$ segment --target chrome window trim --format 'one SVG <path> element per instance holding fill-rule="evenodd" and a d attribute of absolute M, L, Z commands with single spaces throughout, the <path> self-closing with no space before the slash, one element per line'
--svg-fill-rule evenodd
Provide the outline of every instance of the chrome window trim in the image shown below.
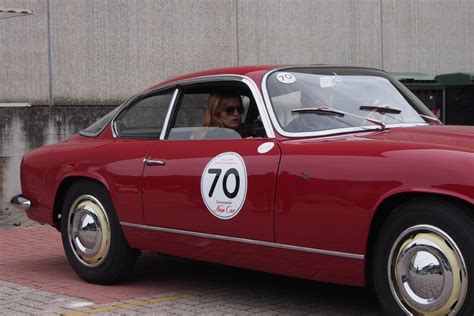
<path fill-rule="evenodd" d="M 111 126 L 113 138 L 130 138 L 128 137 L 122 137 L 117 133 L 115 121 L 116 119 L 125 108 L 129 106 L 137 100 L 147 98 L 145 97 L 157 94 L 159 94 L 163 90 L 167 90 L 172 86 L 168 86 L 168 87 L 164 89 L 148 90 L 131 97 L 123 104 L 122 104 L 120 109 L 112 119 L 110 124 Z M 171 105 L 172 105 L 174 94 L 177 91 L 173 91 L 173 96 L 168 106 L 168 110 Z"/>
<path fill-rule="evenodd" d="M 112 111 L 117 110 L 117 113 L 111 117 L 107 123 L 97 132 L 95 133 L 91 133 L 84 130 L 88 128 L 88 127 L 78 132 L 81 136 L 93 138 L 99 136 L 109 125 L 113 121 L 117 114 L 121 111 L 121 107 L 122 107 L 128 102 L 130 98 L 116 106 L 110 111 L 106 114 L 104 116 L 108 114 L 108 113 Z M 102 116 L 99 120 L 104 117 Z"/>
<path fill-rule="evenodd" d="M 185 79 L 181 80 L 159 87 L 159 89 L 165 89 L 171 86 L 176 86 L 180 88 L 185 85 L 189 85 L 199 83 L 205 83 L 227 81 L 235 81 L 244 83 L 250 90 L 253 96 L 259 112 L 267 137 L 267 138 L 274 139 L 275 135 L 271 121 L 268 115 L 268 111 L 260 92 L 256 84 L 252 79 L 248 77 L 243 75 L 227 74 L 221 74 L 215 75 L 203 76 Z M 173 104 L 173 108 L 177 106 L 177 104 Z M 167 130 L 169 126 L 166 126 L 166 130 Z"/>
<path fill-rule="evenodd" d="M 154 226 L 150 226 L 125 222 L 120 222 L 120 224 L 124 226 L 154 231 L 191 236 L 219 240 L 235 242 L 260 246 L 274 248 L 298 251 L 303 252 L 325 255 L 340 257 L 359 260 L 364 260 L 365 256 L 362 254 L 358 254 L 334 251 L 321 249 L 297 246 L 285 244 L 263 241 L 249 239 L 204 233 L 189 231 Z"/>
<path fill-rule="evenodd" d="M 268 139 L 274 139 L 275 135 L 271 121 L 268 115 L 268 112 L 260 92 L 255 82 L 247 76 L 231 74 L 222 74 L 216 75 L 203 76 L 185 79 L 172 82 L 159 87 L 150 89 L 133 97 L 127 102 L 123 106 L 113 118 L 111 122 L 113 138 L 120 138 L 115 128 L 115 119 L 123 110 L 136 100 L 152 94 L 156 94 L 174 87 L 175 88 L 176 98 L 173 95 L 167 114 L 162 131 L 159 138 L 161 140 L 165 140 L 166 132 L 169 127 L 172 113 L 177 104 L 177 93 L 181 90 L 181 86 L 194 84 L 197 83 L 204 83 L 226 81 L 235 81 L 244 83 L 250 90 L 253 96 L 260 114 L 265 131 Z"/>
<path fill-rule="evenodd" d="M 110 126 L 113 138 L 117 138 L 119 137 L 115 126 L 115 120 L 119 114 L 123 111 L 124 108 L 136 99 L 135 97 L 131 97 L 121 105 L 121 107 L 114 116 L 110 122 Z"/>
<path fill-rule="evenodd" d="M 179 88 L 176 88 L 173 93 L 173 95 L 169 107 L 168 105 L 168 110 L 164 121 L 161 133 L 159 139 L 162 140 L 165 138 L 167 129 L 170 119 L 172 113 L 174 108 L 176 107 L 176 102 L 179 91 Z"/>
<path fill-rule="evenodd" d="M 270 71 L 265 74 L 262 79 L 262 91 L 263 97 L 267 106 L 267 110 L 274 127 L 280 135 L 291 138 L 308 137 L 335 135 L 344 133 L 374 131 L 381 130 L 379 126 L 375 125 L 361 126 L 346 128 L 341 128 L 321 131 L 307 132 L 287 132 L 281 127 L 277 118 L 276 117 L 267 88 L 267 80 L 270 75 L 278 71 L 290 69 L 317 68 L 345 68 L 360 69 L 356 67 L 343 67 L 321 66 L 315 66 L 307 65 L 305 66 L 294 66 L 277 68 Z M 405 127 L 426 126 L 430 124 L 426 123 L 423 123 L 387 124 L 385 129 L 400 127 Z M 384 72 L 380 70 L 371 68 L 359 68 L 362 69 L 371 69 Z"/>

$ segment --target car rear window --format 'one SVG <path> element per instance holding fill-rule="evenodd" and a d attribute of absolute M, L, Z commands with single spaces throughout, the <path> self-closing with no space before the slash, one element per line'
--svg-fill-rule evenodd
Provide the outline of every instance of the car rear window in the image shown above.
<path fill-rule="evenodd" d="M 81 131 L 80 132 L 81 135 L 88 136 L 90 137 L 98 135 L 105 127 L 111 120 L 119 110 L 120 106 L 111 111 L 94 123 L 85 129 Z"/>

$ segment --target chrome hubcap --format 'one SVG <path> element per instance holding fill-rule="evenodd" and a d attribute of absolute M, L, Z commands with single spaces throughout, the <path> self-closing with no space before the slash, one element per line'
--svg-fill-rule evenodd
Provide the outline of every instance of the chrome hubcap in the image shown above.
<path fill-rule="evenodd" d="M 390 286 L 393 294 L 401 308 L 408 314 L 443 315 L 456 314 L 462 305 L 466 295 L 468 280 L 466 266 L 462 255 L 454 241 L 443 231 L 433 226 L 427 225 L 418 225 L 408 229 L 399 236 L 391 249 L 388 269 Z"/>
<path fill-rule="evenodd" d="M 100 202 L 92 196 L 88 195 L 82 195 L 73 204 L 70 210 L 68 220 L 68 232 L 69 242 L 74 253 L 81 263 L 89 267 L 93 267 L 98 266 L 107 255 L 110 248 L 110 224 L 106 213 Z"/>

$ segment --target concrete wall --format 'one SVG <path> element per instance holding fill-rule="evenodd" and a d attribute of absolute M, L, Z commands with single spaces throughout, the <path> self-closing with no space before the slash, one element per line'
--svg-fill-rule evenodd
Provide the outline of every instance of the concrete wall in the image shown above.
<path fill-rule="evenodd" d="M 377 67 L 392 71 L 435 73 L 474 70 L 474 0 L 191 0 L 50 0 L 52 59 L 51 85 L 48 84 L 48 39 L 47 0 L 0 1 L 0 7 L 28 8 L 35 11 L 35 15 L 17 18 L 0 19 L 0 102 L 27 102 L 39 105 L 48 103 L 51 88 L 54 105 L 116 104 L 126 97 L 162 80 L 178 75 L 204 69 L 235 65 L 278 63 L 335 63 Z"/>
<path fill-rule="evenodd" d="M 435 74 L 450 72 L 467 71 L 474 72 L 474 0 L 384 0 L 382 13 L 383 27 L 383 67 L 388 70 L 403 71 L 411 70 L 421 72 Z"/>
<path fill-rule="evenodd" d="M 302 0 L 290 1 L 255 0 L 251 1 L 238 1 L 238 22 L 239 60 L 240 64 L 293 63 L 333 63 L 381 67 L 381 37 L 380 0 Z"/>
<path fill-rule="evenodd" d="M 48 82 L 48 56 L 47 33 L 47 10 L 46 1 L 36 0 L 38 1 L 0 1 L 0 7 L 7 8 L 26 8 L 34 10 L 35 14 L 31 16 L 10 18 L 6 18 L 8 15 L 0 13 L 0 102 L 26 102 L 40 104 L 47 104 L 49 95 Z"/>

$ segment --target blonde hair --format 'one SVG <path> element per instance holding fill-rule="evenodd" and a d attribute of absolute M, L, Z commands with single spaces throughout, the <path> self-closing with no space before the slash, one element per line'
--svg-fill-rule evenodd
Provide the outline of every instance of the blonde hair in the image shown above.
<path fill-rule="evenodd" d="M 239 101 L 242 106 L 242 100 L 240 95 L 227 93 L 214 93 L 209 95 L 207 102 L 207 106 L 205 114 L 203 120 L 203 125 L 209 127 L 224 127 L 224 123 L 219 119 L 218 114 L 225 109 L 226 101 L 230 99 L 235 99 L 239 100 Z"/>

